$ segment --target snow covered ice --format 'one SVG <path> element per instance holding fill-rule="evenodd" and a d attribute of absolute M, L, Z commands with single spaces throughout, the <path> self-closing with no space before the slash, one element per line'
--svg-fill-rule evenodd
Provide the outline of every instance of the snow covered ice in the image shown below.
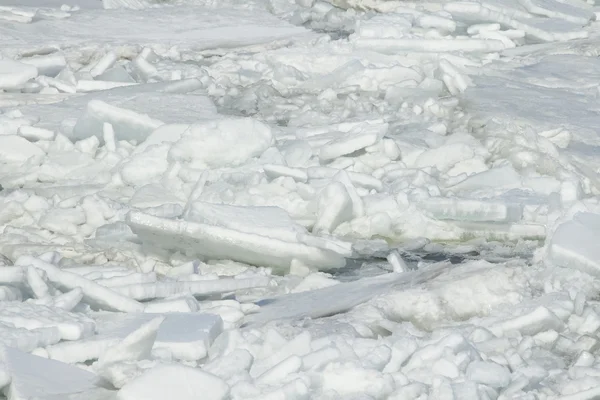
<path fill-rule="evenodd" d="M 403 2 L 375 0 L 0 0 L 0 400 L 139 400 L 190 399 L 590 400 L 600 397 L 600 250 L 600 143 L 598 7 L 593 0 L 488 0 Z"/>

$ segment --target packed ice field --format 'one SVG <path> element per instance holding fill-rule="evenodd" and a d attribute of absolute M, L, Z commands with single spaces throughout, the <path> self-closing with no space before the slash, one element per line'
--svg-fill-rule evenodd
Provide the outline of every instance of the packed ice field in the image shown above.
<path fill-rule="evenodd" d="M 15 400 L 373 400 L 591 400 L 600 398 L 600 32 L 594 0 L 418 0 L 0 0 L 0 398 Z"/>

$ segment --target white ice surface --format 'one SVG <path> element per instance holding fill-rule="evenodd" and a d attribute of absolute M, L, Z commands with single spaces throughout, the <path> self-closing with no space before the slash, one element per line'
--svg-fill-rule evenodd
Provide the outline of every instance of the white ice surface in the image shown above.
<path fill-rule="evenodd" d="M 284 271 L 289 268 L 291 262 L 294 258 L 312 266 L 324 269 L 335 269 L 344 266 L 345 260 L 343 255 L 329 250 L 304 244 L 298 241 L 289 241 L 284 238 L 273 239 L 256 233 L 249 233 L 217 225 L 159 218 L 138 212 L 129 214 L 127 222 L 134 232 L 144 240 L 158 247 L 168 249 L 176 249 L 205 257 L 209 259 L 229 259 L 257 265 L 269 266 Z"/>
<path fill-rule="evenodd" d="M 597 5 L 583 0 L 491 0 L 435 2 L 403 2 L 376 0 L 219 0 L 0 0 L 0 346 L 0 398 L 24 400 L 305 399 L 374 400 L 590 400 L 598 397 L 600 329 L 598 240 L 600 207 L 599 73 Z"/>
<path fill-rule="evenodd" d="M 229 392 L 229 387 L 224 381 L 217 377 L 197 369 L 180 365 L 161 365 L 153 368 L 136 379 L 124 386 L 119 392 L 116 398 L 119 400 L 136 400 L 141 398 L 151 400 L 160 400 L 172 396 L 182 400 L 191 400 L 196 399 L 200 394 L 204 399 L 211 400 L 221 400 L 225 399 Z M 165 382 L 159 386 L 154 383 L 160 381 Z"/>
<path fill-rule="evenodd" d="M 22 352 L 14 348 L 6 347 L 2 350 L 1 359 L 12 379 L 6 391 L 8 398 L 12 400 L 41 399 L 40 400 L 77 399 L 90 398 L 106 398 L 110 395 L 109 391 L 103 388 L 101 378 L 90 372 L 71 365 Z"/>
<path fill-rule="evenodd" d="M 83 13 L 74 13 L 70 18 L 58 20 L 50 19 L 30 24 L 7 23 L 3 30 L 3 42 L 8 50 L 33 44 L 38 48 L 52 46 L 64 48 L 94 44 L 125 45 L 129 44 L 146 45 L 171 46 L 177 45 L 196 50 L 237 47 L 268 42 L 274 40 L 311 35 L 310 31 L 286 23 L 265 12 L 228 8 L 201 9 L 183 6 L 173 8 L 166 12 L 161 8 L 148 8 L 140 11 L 127 9 L 109 10 L 93 10 Z M 175 24 L 179 29 L 173 30 Z M 246 32 L 242 36 L 238 32 Z"/>
<path fill-rule="evenodd" d="M 64 342 L 48 348 L 49 355 L 53 359 L 71 363 L 97 359 L 105 354 L 113 346 L 119 346 L 124 338 L 136 331 L 141 325 L 146 324 L 160 317 L 165 319 L 159 324 L 156 336 L 149 348 L 158 351 L 167 351 L 171 357 L 180 360 L 196 361 L 205 357 L 211 344 L 222 331 L 223 325 L 221 318 L 217 315 L 194 313 L 170 313 L 164 314 L 144 313 L 142 314 L 135 314 L 108 316 L 100 318 L 97 327 L 97 334 L 84 340 L 76 342 Z M 125 355 L 121 355 L 126 360 L 132 359 Z M 119 352 L 114 355 L 119 357 Z"/>

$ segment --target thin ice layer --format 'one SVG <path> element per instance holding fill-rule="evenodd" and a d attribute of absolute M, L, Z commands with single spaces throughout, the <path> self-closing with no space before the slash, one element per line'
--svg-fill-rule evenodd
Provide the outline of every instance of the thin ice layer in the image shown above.
<path fill-rule="evenodd" d="M 306 233 L 306 230 L 301 226 L 293 221 L 288 213 L 284 210 L 278 207 L 249 207 L 220 204 L 215 204 L 199 201 L 195 201 L 191 206 L 189 211 L 186 216 L 187 220 L 204 224 L 219 226 L 237 231 L 256 234 L 270 238 L 296 242 L 298 233 Z"/>
<path fill-rule="evenodd" d="M 586 212 L 579 212 L 574 216 L 572 220 L 565 222 L 558 226 L 551 238 L 548 247 L 549 255 L 554 263 L 559 266 L 577 269 L 595 276 L 600 276 L 600 248 L 597 243 L 600 239 L 600 215 Z"/>
<path fill-rule="evenodd" d="M 129 44 L 142 45 L 161 44 L 197 50 L 244 46 L 301 36 L 306 36 L 310 33 L 303 28 L 296 27 L 279 19 L 265 11 L 254 10 L 250 11 L 240 8 L 205 8 L 180 6 L 171 8 L 167 12 L 162 8 L 150 8 L 143 10 L 93 10 L 83 13 L 75 13 L 70 18 L 58 20 L 44 20 L 31 24 L 6 24 L 3 30 L 3 45 L 4 49 L 30 46 L 34 43 L 39 47 L 46 47 L 54 45 L 65 48 L 87 44 L 103 44 L 120 45 Z"/>
<path fill-rule="evenodd" d="M 498 201 L 485 201 L 468 199 L 435 197 L 427 199 L 419 203 L 419 207 L 434 218 L 442 220 L 457 220 L 468 221 L 491 222 L 514 222 L 520 220 L 522 216 L 522 209 L 521 205 L 508 202 Z"/>
<path fill-rule="evenodd" d="M 417 272 L 399 273 L 388 274 L 371 278 L 364 278 L 354 282 L 342 283 L 316 290 L 285 295 L 275 298 L 262 300 L 258 302 L 261 307 L 258 313 L 248 315 L 245 323 L 254 324 L 262 324 L 272 320 L 280 319 L 317 318 L 344 312 L 392 288 L 397 290 L 427 281 L 442 273 L 449 265 L 441 264 Z"/>
<path fill-rule="evenodd" d="M 63 400 L 67 398 L 72 399 L 72 395 L 80 395 L 79 399 L 91 399 L 98 395 L 109 396 L 110 392 L 98 385 L 102 382 L 95 374 L 61 362 L 32 355 L 13 348 L 5 347 L 0 355 L 0 359 L 5 365 L 11 377 L 11 383 L 8 389 L 8 398 L 12 400 L 27 400 L 31 399 L 42 400 Z"/>
<path fill-rule="evenodd" d="M 292 260 L 297 259 L 308 265 L 322 269 L 331 269 L 340 268 L 345 265 L 345 258 L 337 253 L 301 243 L 268 238 L 264 236 L 228 229 L 223 227 L 184 221 L 173 220 L 155 217 L 138 212 L 130 212 L 127 217 L 127 223 L 131 228 L 144 242 L 167 249 L 176 250 L 199 255 L 211 259 L 227 259 L 255 265 L 272 267 L 281 272 L 288 270 Z"/>

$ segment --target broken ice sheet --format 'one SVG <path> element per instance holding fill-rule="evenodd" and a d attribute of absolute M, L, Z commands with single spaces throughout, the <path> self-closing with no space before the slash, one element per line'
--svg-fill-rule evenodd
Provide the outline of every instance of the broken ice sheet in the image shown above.
<path fill-rule="evenodd" d="M 112 392 L 103 387 L 103 382 L 94 374 L 74 366 L 57 361 L 35 356 L 10 347 L 4 347 L 0 353 L 0 359 L 6 367 L 11 378 L 11 382 L 7 390 L 7 397 L 12 400 L 27 400 L 31 399 L 42 400 L 62 400 L 69 399 L 73 400 L 96 399 L 108 398 Z"/>
<path fill-rule="evenodd" d="M 16 348 L 26 352 L 29 352 L 39 347 L 43 347 L 57 343 L 63 339 L 58 328 L 52 326 L 50 327 L 30 328 L 28 329 L 15 327 L 13 324 L 9 323 L 0 322 L 0 345 Z"/>
<path fill-rule="evenodd" d="M 161 8 L 152 7 L 142 10 L 90 10 L 83 13 L 76 13 L 66 20 L 49 20 L 36 24 L 35 30 L 19 25 L 12 25 L 4 30 L 4 49 L 20 48 L 25 41 L 40 47 L 52 45 L 66 48 L 100 43 L 116 45 L 138 44 L 176 46 L 182 49 L 200 50 L 218 48 L 229 48 L 269 42 L 278 40 L 313 36 L 312 32 L 281 20 L 266 11 L 254 10 L 250 12 L 244 9 L 230 8 L 204 8 L 184 6 L 170 8 L 167 13 Z M 173 30 L 173 26 L 177 26 L 178 30 Z M 239 33 L 242 28 L 245 34 Z"/>
<path fill-rule="evenodd" d="M 63 342 L 47 348 L 50 358 L 70 363 L 81 362 L 96 359 L 106 350 L 146 323 L 157 317 L 164 316 L 165 320 L 160 324 L 153 349 L 165 351 L 175 359 L 193 361 L 201 359 L 205 357 L 210 346 L 214 340 L 223 331 L 223 322 L 218 315 L 198 313 L 176 313 L 156 314 L 150 313 L 134 314 L 115 314 L 99 315 L 97 321 L 97 335 L 76 342 Z"/>
<path fill-rule="evenodd" d="M 298 241 L 287 241 L 286 238 L 276 239 L 223 226 L 161 218 L 138 212 L 129 212 L 126 222 L 145 244 L 151 245 L 170 250 L 177 250 L 190 254 L 195 254 L 208 259 L 228 259 L 259 266 L 273 267 L 276 272 L 282 273 L 288 270 L 293 259 L 297 259 L 307 265 L 324 270 L 339 268 L 345 266 L 345 256 L 328 249 L 305 244 Z M 248 222 L 243 221 L 239 224 L 244 224 L 248 230 Z"/>
<path fill-rule="evenodd" d="M 57 330 L 61 338 L 65 340 L 77 340 L 90 335 L 94 332 L 95 324 L 93 320 L 81 314 L 77 314 L 73 313 L 53 307 L 31 303 L 11 302 L 0 302 L 0 321 L 6 324 L 10 324 L 18 328 L 32 329 L 43 328 L 52 328 Z"/>
<path fill-rule="evenodd" d="M 587 212 L 579 212 L 570 220 L 568 220 L 558 226 L 552 236 L 548 238 L 547 251 L 550 259 L 555 265 L 568 268 L 574 268 L 595 276 L 600 276 L 600 249 L 598 246 L 598 239 L 600 236 L 600 215 Z"/>
<path fill-rule="evenodd" d="M 272 320 L 285 319 L 318 318 L 333 315 L 344 312 L 392 288 L 399 290 L 423 283 L 437 276 L 449 267 L 449 263 L 441 263 L 436 265 L 432 265 L 419 271 L 387 274 L 371 278 L 364 278 L 357 281 L 336 284 L 336 285 L 310 291 L 290 294 L 268 299 L 261 300 L 256 303 L 261 307 L 257 313 L 248 315 L 245 320 L 247 325 L 263 324 Z"/>
<path fill-rule="evenodd" d="M 26 106 L 19 110 L 26 116 L 41 118 L 36 126 L 60 132 L 72 140 L 80 140 L 94 135 L 103 142 L 103 123 L 109 123 L 113 126 L 116 140 L 135 140 L 141 143 L 157 128 L 164 124 L 179 122 L 196 122 L 204 119 L 216 117 L 217 111 L 211 100 L 206 96 L 191 94 L 169 93 L 169 83 L 145 84 L 132 87 L 118 88 L 71 98 L 59 103 L 44 105 Z M 197 89 L 191 82 L 189 90 Z"/>

